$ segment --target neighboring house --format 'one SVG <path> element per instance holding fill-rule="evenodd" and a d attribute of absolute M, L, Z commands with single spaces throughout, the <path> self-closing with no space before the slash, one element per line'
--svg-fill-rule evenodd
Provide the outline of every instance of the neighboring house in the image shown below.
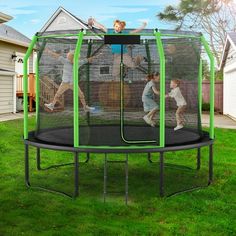
<path fill-rule="evenodd" d="M 74 30 L 85 29 L 83 30 L 89 29 L 89 27 L 87 23 L 79 18 L 75 16 L 68 11 L 62 7 L 59 7 L 55 12 L 49 19 L 39 32 L 55 31 Z"/>
<path fill-rule="evenodd" d="M 23 59 L 29 45 L 30 39 L 25 36 L 21 33 L 9 26 L 4 24 L 0 24 L 0 114 L 12 112 L 16 112 L 16 95 L 17 87 L 21 89 L 22 87 L 23 63 Z M 13 18 L 9 16 L 8 17 L 4 14 L 0 12 L 0 23 L 5 22 Z M 31 57 L 29 64 L 29 72 L 33 72 L 33 57 Z"/>
<path fill-rule="evenodd" d="M 220 69 L 223 69 L 224 77 L 224 93 L 223 114 L 228 115 L 234 119 L 236 119 L 236 32 L 232 32 L 227 34 L 227 37 L 225 42 L 224 49 L 220 66 Z"/>

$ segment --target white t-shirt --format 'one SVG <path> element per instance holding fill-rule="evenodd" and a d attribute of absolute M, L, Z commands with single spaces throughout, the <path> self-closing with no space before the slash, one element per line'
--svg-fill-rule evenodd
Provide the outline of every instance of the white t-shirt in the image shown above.
<path fill-rule="evenodd" d="M 63 65 L 63 69 L 62 82 L 67 83 L 71 83 L 72 85 L 73 81 L 73 65 L 68 59 L 63 57 L 64 56 L 60 56 L 58 59 L 58 61 L 60 61 Z M 86 59 L 81 59 L 83 60 L 79 60 L 79 67 L 88 62 L 88 60 Z"/>
<path fill-rule="evenodd" d="M 186 101 L 183 96 L 181 92 L 179 87 L 175 87 L 177 88 L 172 89 L 170 93 L 169 94 L 170 97 L 174 98 L 176 102 L 178 107 L 181 106 L 187 105 Z"/>

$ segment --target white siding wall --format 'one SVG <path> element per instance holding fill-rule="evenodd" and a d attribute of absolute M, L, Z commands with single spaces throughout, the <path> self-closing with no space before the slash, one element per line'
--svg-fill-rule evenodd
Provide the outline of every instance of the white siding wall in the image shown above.
<path fill-rule="evenodd" d="M 225 67 L 229 66 L 235 62 L 236 54 L 236 52 L 232 46 L 230 46 L 229 51 L 228 53 L 226 62 Z"/>
<path fill-rule="evenodd" d="M 15 71 L 15 63 L 16 62 L 12 61 L 11 57 L 14 52 L 24 53 L 25 55 L 27 48 L 20 46 L 12 44 L 7 43 L 2 41 L 0 41 L 0 67 L 3 69 L 12 70 L 10 71 Z M 33 72 L 33 66 L 32 57 L 31 57 L 29 65 L 29 72 Z"/>
<path fill-rule="evenodd" d="M 230 54 L 228 54 L 228 55 L 225 67 L 224 68 L 224 94 L 223 113 L 232 117 L 236 119 L 236 56 L 235 51 L 231 50 L 230 49 Z M 234 55 L 232 58 L 231 55 Z"/>
<path fill-rule="evenodd" d="M 14 104 L 13 93 L 14 95 L 14 76 L 6 75 L 1 75 L 0 73 L 0 114 L 14 112 L 15 109 Z"/>

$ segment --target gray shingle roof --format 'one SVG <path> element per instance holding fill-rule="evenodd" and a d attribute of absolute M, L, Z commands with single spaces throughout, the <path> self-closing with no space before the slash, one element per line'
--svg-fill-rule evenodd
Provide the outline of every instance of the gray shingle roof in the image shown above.
<path fill-rule="evenodd" d="M 235 48 L 236 48 L 236 32 L 229 32 L 228 31 L 227 36 L 225 41 L 224 50 L 222 54 L 221 61 L 218 69 L 223 69 L 223 68 L 225 65 L 226 59 L 227 61 L 227 56 L 229 51 L 230 45 L 233 44 L 232 46 Z"/>
<path fill-rule="evenodd" d="M 12 41 L 20 42 L 24 44 L 29 44 L 31 40 L 27 37 L 18 31 L 13 28 L 9 26 L 4 24 L 0 24 L 0 40 L 3 39 L 9 40 Z"/>

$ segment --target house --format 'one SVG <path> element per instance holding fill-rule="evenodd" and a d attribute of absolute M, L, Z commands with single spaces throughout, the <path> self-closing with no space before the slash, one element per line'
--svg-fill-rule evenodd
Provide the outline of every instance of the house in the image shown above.
<path fill-rule="evenodd" d="M 14 112 L 16 112 L 16 95 L 19 88 L 22 90 L 22 86 L 23 82 L 22 78 L 23 72 L 23 59 L 31 40 L 13 28 L 3 23 L 7 22 L 9 20 L 13 18 L 7 15 L 0 12 L 0 114 Z M 29 63 L 29 71 L 33 73 L 33 56 L 32 56 Z"/>
<path fill-rule="evenodd" d="M 224 114 L 229 116 L 234 119 L 236 119 L 236 32 L 232 32 L 227 34 L 222 57 L 220 65 L 220 69 L 223 69 L 224 77 L 224 90 L 223 101 L 224 99 L 223 108 L 223 112 Z"/>

